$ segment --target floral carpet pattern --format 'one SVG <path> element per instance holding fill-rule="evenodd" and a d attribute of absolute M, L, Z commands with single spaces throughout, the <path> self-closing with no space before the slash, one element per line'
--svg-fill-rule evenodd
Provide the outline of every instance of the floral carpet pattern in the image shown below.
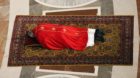
<path fill-rule="evenodd" d="M 71 65 L 96 64 L 115 64 L 120 65 L 118 64 L 128 65 L 132 65 L 133 51 L 133 16 L 17 16 L 15 20 L 14 28 L 10 47 L 10 52 L 8 65 L 11 66 L 31 65 Z M 27 32 L 32 30 L 32 29 L 40 23 L 49 23 L 58 24 L 69 25 L 73 24 L 79 27 L 85 27 L 97 29 L 97 28 L 102 30 L 105 34 L 104 39 L 105 37 L 105 42 L 102 43 L 98 42 L 92 47 L 88 47 L 83 51 L 77 51 L 69 49 L 59 50 L 51 50 L 45 49 L 33 38 L 28 37 Z"/>

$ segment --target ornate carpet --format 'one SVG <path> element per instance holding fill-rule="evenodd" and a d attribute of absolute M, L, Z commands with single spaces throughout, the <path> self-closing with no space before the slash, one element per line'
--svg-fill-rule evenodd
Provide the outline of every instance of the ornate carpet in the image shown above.
<path fill-rule="evenodd" d="M 133 21 L 134 17 L 132 16 L 17 16 L 15 20 L 14 26 L 11 43 L 10 47 L 10 51 L 8 63 L 9 66 L 13 66 L 30 65 L 79 65 L 98 64 L 102 64 L 121 65 L 132 65 L 133 61 Z M 83 51 L 77 51 L 69 49 L 59 50 L 50 50 L 42 48 L 36 40 L 27 36 L 27 31 L 32 31 L 30 30 L 40 23 L 47 23 L 60 24 L 67 25 L 74 24 L 79 27 L 97 28 L 102 29 L 105 33 L 105 42 L 103 43 L 97 43 L 92 47 L 88 47 Z"/>

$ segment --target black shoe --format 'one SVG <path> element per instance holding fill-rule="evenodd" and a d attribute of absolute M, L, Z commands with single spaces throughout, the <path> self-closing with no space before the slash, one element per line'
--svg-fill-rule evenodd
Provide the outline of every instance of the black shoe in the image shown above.
<path fill-rule="evenodd" d="M 104 30 L 98 29 L 96 29 L 95 34 L 94 38 L 95 36 L 95 40 L 93 41 L 98 42 L 105 42 L 104 35 L 106 34 L 102 31 Z"/>

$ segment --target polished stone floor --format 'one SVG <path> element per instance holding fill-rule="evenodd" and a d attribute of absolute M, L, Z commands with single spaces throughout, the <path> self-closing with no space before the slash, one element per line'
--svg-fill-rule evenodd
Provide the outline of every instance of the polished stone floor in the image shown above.
<path fill-rule="evenodd" d="M 9 11 L 9 0 L 0 0 L 0 66 L 2 61 L 2 60 L 4 52 L 4 51 L 6 40 L 8 27 L 8 23 Z"/>
<path fill-rule="evenodd" d="M 43 75 L 53 74 L 51 73 L 47 73 L 49 74 L 35 71 L 36 66 L 22 67 L 7 67 L 8 56 L 9 54 L 9 49 L 11 37 L 14 21 L 16 15 L 42 15 L 42 13 L 41 12 L 45 10 L 54 10 L 59 9 L 61 8 L 56 8 L 46 7 L 35 3 L 34 0 L 0 0 L 0 60 L 2 60 L 2 62 L 0 70 L 0 78 L 36 78 Z M 138 57 L 139 48 L 138 44 L 139 46 L 138 23 L 138 19 L 137 12 L 136 1 L 134 0 L 99 0 L 96 2 L 84 7 L 95 6 L 100 6 L 102 7 L 101 11 L 101 15 L 133 15 L 135 16 L 134 23 L 134 28 L 135 33 L 134 36 L 134 52 L 133 56 L 134 56 L 133 62 L 133 66 L 99 66 L 98 76 L 94 77 L 88 76 L 82 76 L 76 75 L 82 78 L 137 78 Z M 6 34 L 8 33 L 8 35 Z M 3 60 L 2 58 L 3 56 Z M 111 3 L 112 2 L 114 3 Z M 7 31 L 8 29 L 8 32 Z"/>

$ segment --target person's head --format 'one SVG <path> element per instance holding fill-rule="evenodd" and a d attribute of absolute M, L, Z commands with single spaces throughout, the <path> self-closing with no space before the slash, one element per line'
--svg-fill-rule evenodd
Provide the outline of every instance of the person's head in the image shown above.
<path fill-rule="evenodd" d="M 27 34 L 29 37 L 34 38 L 35 37 L 33 32 L 32 31 L 28 31 Z"/>

